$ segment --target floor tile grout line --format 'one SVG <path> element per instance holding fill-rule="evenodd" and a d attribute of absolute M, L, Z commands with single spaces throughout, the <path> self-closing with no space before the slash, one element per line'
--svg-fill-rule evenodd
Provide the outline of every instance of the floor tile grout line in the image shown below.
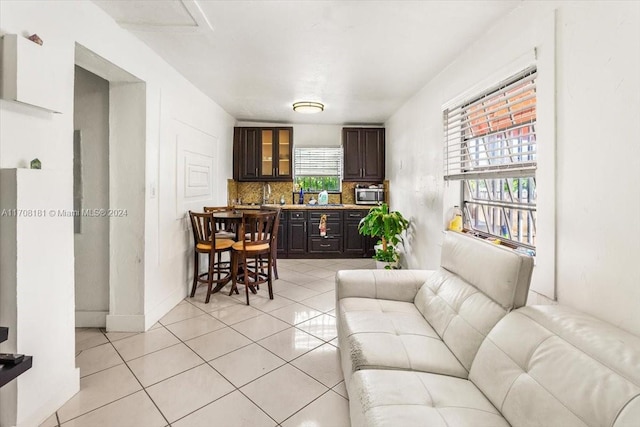
<path fill-rule="evenodd" d="M 259 405 L 255 402 L 247 395 L 241 390 L 238 387 L 238 391 L 254 405 L 276 423 L 276 425 L 280 425 L 280 423 L 268 413 Z M 246 383 L 245 386 L 247 385 Z"/>
<path fill-rule="evenodd" d="M 253 340 L 252 342 L 242 345 L 241 346 L 227 352 L 219 355 L 209 360 L 204 359 L 199 353 L 191 347 L 185 342 L 184 344 L 186 345 L 194 352 L 204 360 L 205 360 L 205 363 L 209 363 L 212 361 L 225 356 L 236 351 L 246 347 L 254 343 Z"/>
<path fill-rule="evenodd" d="M 167 425 L 171 424 L 168 420 L 164 413 L 162 412 L 156 403 L 150 395 L 145 387 L 140 380 L 133 371 L 129 365 L 125 360 L 125 364 L 129 370 L 132 375 L 140 385 L 145 394 L 146 394 L 158 411 L 165 421 L 166 421 Z M 124 362 L 124 359 L 115 346 L 111 345 L 115 348 L 114 349 L 123 360 Z"/>
<path fill-rule="evenodd" d="M 323 396 L 332 391 L 332 388 L 328 388 L 325 392 L 321 393 L 321 394 L 294 413 L 292 414 L 284 420 L 283 420 L 281 424 L 285 422 L 293 417 L 302 411 L 313 403 L 318 400 Z"/>
<path fill-rule="evenodd" d="M 209 363 L 212 361 L 241 349 L 247 347 L 252 344 L 258 344 L 250 338 L 245 336 L 248 340 L 252 341 L 248 344 L 240 347 L 236 349 L 226 353 L 208 361 L 206 360 L 186 343 L 177 336 L 176 337 L 180 342 L 185 345 L 199 357 L 203 360 L 205 364 L 209 365 L 212 369 L 220 375 L 233 386 L 238 389 L 232 382 L 214 367 Z M 230 325 L 227 325 L 227 327 L 232 329 Z M 239 333 L 244 336 L 244 335 L 237 331 L 235 332 Z M 173 334 L 170 330 L 169 332 Z M 214 332 L 216 331 L 211 331 Z"/>
<path fill-rule="evenodd" d="M 61 426 L 64 424 L 68 423 L 70 421 L 75 420 L 81 417 L 89 414 L 105 407 L 116 402 L 120 401 L 133 395 L 143 390 L 144 389 L 140 389 L 126 395 L 120 397 L 112 401 L 106 403 L 88 411 L 77 415 L 67 420 L 60 424 Z"/>
<path fill-rule="evenodd" d="M 202 406 L 197 408 L 190 412 L 173 421 L 173 423 L 176 423 L 181 420 L 210 405 L 218 401 L 223 398 L 228 396 L 234 392 L 239 391 L 236 387 L 234 389 L 209 402 Z M 201 366 L 203 365 L 198 365 Z"/>
<path fill-rule="evenodd" d="M 99 346 L 102 345 L 109 343 L 110 342 L 107 338 L 107 342 L 105 342 L 91 346 L 91 347 L 84 348 L 77 353 L 76 357 L 83 352 L 87 350 L 89 350 Z M 77 343 L 76 346 L 77 348 Z"/>
<path fill-rule="evenodd" d="M 258 345 L 271 353 L 285 361 L 286 363 L 290 363 L 295 360 L 296 360 L 304 355 L 305 355 L 323 345 L 328 343 L 325 342 L 299 355 L 288 361 L 267 348 L 259 342 L 255 341 L 254 343 Z"/>
<path fill-rule="evenodd" d="M 194 353 L 204 361 L 204 364 L 206 364 L 223 378 L 230 384 L 235 388 L 231 391 L 223 396 L 221 396 L 218 398 L 208 403 L 202 407 L 197 409 L 189 414 L 185 415 L 185 417 L 203 408 L 224 397 L 230 394 L 234 391 L 238 391 L 239 392 L 243 395 L 250 401 L 270 418 L 277 424 L 279 424 L 276 420 L 271 417 L 266 411 L 254 402 L 240 390 L 240 387 L 244 387 L 245 386 L 251 382 L 255 381 L 257 378 L 251 381 L 250 382 L 239 387 L 237 386 L 225 376 L 214 367 L 201 356 L 198 353 L 191 349 Z M 284 366 L 284 364 L 264 374 L 263 376 L 271 372 L 272 372 L 282 366 Z M 247 337 L 251 342 L 252 340 L 251 344 L 246 345 L 257 344 L 256 342 L 251 339 L 252 338 Z M 184 344 L 188 347 L 188 345 L 178 337 L 176 336 L 177 340 L 178 339 Z M 284 359 L 280 359 L 282 360 L 286 363 L 287 363 Z M 172 333 L 171 331 L 168 332 Z M 246 347 L 245 345 L 243 348 Z M 184 418 L 183 416 L 181 419 Z M 174 421 L 175 422 L 178 420 Z"/>
<path fill-rule="evenodd" d="M 237 390 L 242 394 L 257 407 L 274 421 L 278 425 L 282 424 L 277 421 L 260 406 L 255 402 L 240 389 L 250 384 L 284 366 L 288 364 L 299 371 L 308 376 L 326 388 L 328 389 L 315 399 L 314 399 L 302 408 L 290 416 L 292 416 L 316 400 L 323 395 L 332 390 L 332 387 L 327 386 L 313 376 L 294 365 L 291 362 L 316 349 L 323 345 L 330 343 L 317 337 L 316 338 L 321 340 L 324 343 L 315 347 L 307 352 L 296 357 L 290 361 L 284 359 L 263 346 L 257 341 L 245 336 L 245 335 L 238 331 L 237 332 L 249 339 L 251 343 L 225 354 L 229 354 L 241 349 L 247 347 L 252 344 L 256 344 L 257 345 L 284 362 L 283 364 L 272 369 L 268 371 L 246 383 L 240 386 L 236 386 L 231 380 L 226 377 L 220 372 L 213 367 L 210 362 L 224 356 L 221 356 L 215 358 L 208 362 L 201 356 L 199 354 L 189 347 L 187 343 L 180 339 L 177 335 L 173 334 L 173 332 L 169 330 L 175 337 L 188 347 L 216 372 L 220 375 L 227 381 Z M 203 407 L 208 405 L 218 400 L 225 396 L 222 396 L 207 404 L 203 406 Z M 266 337 L 259 339 L 261 340 L 265 339 L 278 333 L 283 331 L 280 331 Z M 312 336 L 314 336 L 305 331 L 302 331 Z M 233 329 L 231 325 L 228 325 L 229 328 Z M 294 324 L 289 327 L 295 328 Z M 202 407 L 197 409 L 197 410 L 202 409 Z M 227 395 L 231 393 L 230 391 Z M 165 379 L 161 381 L 165 381 Z M 192 413 L 196 411 L 190 412 Z M 187 416 L 189 415 L 185 415 L 185 417 Z M 274 317 L 276 316 L 271 316 Z M 251 319 L 246 319 L 249 320 Z M 242 322 L 237 322 L 240 323 Z M 214 332 L 216 331 L 211 331 Z M 200 366 L 202 365 L 197 365 Z M 190 368 L 193 369 L 195 368 Z M 180 374 L 175 374 L 178 375 Z"/>
<path fill-rule="evenodd" d="M 168 424 L 168 420 L 153 400 L 147 391 L 147 388 L 173 377 L 206 364 L 223 378 L 231 384 L 234 390 L 216 399 L 180 418 L 181 419 L 226 396 L 236 390 L 237 390 L 250 401 L 255 404 L 250 398 L 243 393 L 240 389 L 288 364 L 312 379 L 327 389 L 314 399 L 284 420 L 285 421 L 301 411 L 315 401 L 325 395 L 330 391 L 332 391 L 342 398 L 345 398 L 335 390 L 343 380 L 331 387 L 327 386 L 310 374 L 292 364 L 296 360 L 324 345 L 327 344 L 337 347 L 330 342 L 336 339 L 335 337 L 328 340 L 318 336 L 298 327 L 301 324 L 316 318 L 324 314 L 335 318 L 336 317 L 328 313 L 334 309 L 322 310 L 306 305 L 303 301 L 323 295 L 332 291 L 331 289 L 324 291 L 319 291 L 316 289 L 308 288 L 293 282 L 288 282 L 295 286 L 303 287 L 318 294 L 303 300 L 297 301 L 275 293 L 280 298 L 288 301 L 291 303 L 270 311 L 266 311 L 263 307 L 250 306 L 262 314 L 266 314 L 286 324 L 286 328 L 255 340 L 233 327 L 238 324 L 256 318 L 252 317 L 230 324 L 213 315 L 212 312 L 206 311 L 195 304 L 187 297 L 184 300 L 203 313 L 174 322 L 165 325 L 159 321 L 157 325 L 164 328 L 176 338 L 179 342 L 159 350 L 154 351 L 125 362 L 122 356 L 113 344 L 121 339 L 113 341 L 106 336 L 107 342 L 98 344 L 94 346 L 84 349 L 82 351 L 97 347 L 103 344 L 110 343 L 146 393 L 160 412 Z M 203 361 L 203 363 L 179 373 L 171 376 L 146 387 L 141 383 L 130 368 L 129 363 L 144 356 L 175 346 L 180 343 L 184 344 Z M 255 378 L 247 383 L 237 387 L 223 375 L 214 368 L 210 363 L 219 358 L 246 347 L 252 344 L 256 344 L 285 363 Z M 284 359 L 259 343 L 259 342 L 291 328 L 294 328 L 307 334 L 321 341 L 322 343 L 288 361 Z M 208 361 L 201 356 L 193 349 L 189 345 L 186 341 L 190 341 L 211 333 L 224 330 L 227 327 L 235 332 L 248 339 L 249 343 L 241 346 L 235 349 Z M 192 337 L 185 341 L 173 333 L 167 326 L 201 316 L 207 314 L 220 322 L 225 326 L 221 328 L 207 332 L 198 336 Z M 274 311 L 292 304 L 300 304 L 320 313 L 297 324 L 292 324 L 271 314 Z M 262 408 L 256 404 L 256 406 L 278 425 L 283 424 L 278 422 L 272 417 Z M 307 277 L 313 281 L 329 280 L 329 277 L 325 278 L 320 278 L 312 276 Z M 242 299 L 231 296 L 235 302 L 243 303 Z M 236 304 L 230 304 L 213 310 L 214 311 L 223 309 Z M 60 419 L 56 410 L 56 419 L 60 425 Z M 131 395 L 130 394 L 107 404 L 115 402 Z M 107 331 L 99 331 L 105 336 Z M 94 373 L 102 372 L 102 370 L 96 372 Z M 321 268 L 317 266 L 312 267 Z M 127 337 L 122 339 L 131 338 Z"/>
<path fill-rule="evenodd" d="M 140 359 L 149 355 L 154 354 L 172 347 L 174 347 L 180 344 L 180 342 L 177 342 L 161 348 L 156 350 L 154 350 L 144 354 L 128 360 L 125 360 L 125 363 L 133 362 L 134 361 Z"/>
<path fill-rule="evenodd" d="M 171 323 L 167 324 L 160 323 L 159 319 L 158 323 L 166 328 L 166 327 L 174 325 L 178 323 L 185 322 L 206 315 L 210 315 L 210 313 L 204 312 L 202 309 L 202 314 L 196 314 L 198 315 L 188 317 Z"/>
<path fill-rule="evenodd" d="M 331 389 L 333 388 L 328 386 L 327 386 L 319 380 L 314 377 L 309 373 L 306 372 L 300 368 L 295 365 L 291 364 L 291 366 L 313 379 L 320 384 L 326 388 Z M 339 385 L 339 382 L 338 383 Z"/>
<path fill-rule="evenodd" d="M 171 332 L 179 339 L 186 344 L 186 341 L 199 338 L 203 336 L 214 332 L 220 330 L 225 329 L 223 328 L 230 326 L 212 316 L 209 317 L 211 317 L 215 320 L 223 324 L 223 326 L 219 328 L 205 332 L 195 336 L 191 337 L 190 337 L 185 341 L 180 338 L 172 331 L 167 328 L 167 330 Z M 188 319 L 186 320 L 190 320 L 192 319 Z"/>
<path fill-rule="evenodd" d="M 67 420 L 64 423 L 71 421 L 95 411 L 116 402 L 133 395 L 134 394 L 140 392 L 144 388 L 135 375 L 128 366 L 125 361 L 124 365 L 125 364 L 133 376 L 140 384 L 142 388 L 141 390 L 137 390 L 124 396 L 122 396 L 112 401 L 108 402 L 93 409 L 78 415 Z M 114 349 L 122 360 L 122 357 L 114 346 Z M 59 422 L 58 410 L 56 411 L 56 416 Z M 61 427 L 63 423 L 59 423 Z M 168 422 L 168 420 L 164 419 Z M 120 365 L 115 365 L 118 366 Z"/>

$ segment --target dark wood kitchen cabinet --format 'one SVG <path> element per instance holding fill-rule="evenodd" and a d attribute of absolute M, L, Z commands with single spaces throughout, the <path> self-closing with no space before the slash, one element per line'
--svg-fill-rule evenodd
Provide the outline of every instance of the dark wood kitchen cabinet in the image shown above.
<path fill-rule="evenodd" d="M 358 232 L 358 225 L 360 224 L 360 220 L 367 215 L 367 211 L 361 210 L 354 210 L 350 211 L 344 211 L 344 254 L 348 256 L 358 257 L 365 256 L 367 252 L 367 244 L 372 240 L 365 236 L 364 236 Z"/>
<path fill-rule="evenodd" d="M 279 231 L 278 252 L 278 257 L 287 258 L 337 258 L 341 257 L 352 258 L 372 257 L 373 253 L 374 239 L 358 234 L 358 223 L 369 212 L 364 209 L 303 209 L 294 210 L 282 210 L 280 228 L 283 235 Z M 326 215 L 326 236 L 321 236 L 319 227 L 322 215 Z M 282 247 L 282 242 L 286 242 L 286 246 Z"/>
<path fill-rule="evenodd" d="M 340 254 L 342 251 L 342 212 L 333 210 L 331 211 L 313 211 L 309 213 L 308 242 L 308 254 Z M 326 216 L 326 232 L 325 237 L 321 235 L 319 227 L 322 216 Z"/>
<path fill-rule="evenodd" d="M 288 211 L 287 243 L 287 251 L 288 255 L 297 254 L 305 255 L 307 251 L 307 219 L 305 211 Z"/>
<path fill-rule="evenodd" d="M 279 257 L 286 257 L 287 251 L 287 240 L 288 232 L 287 234 L 288 225 L 288 221 L 286 212 L 282 209 L 280 212 L 280 219 L 277 236 L 277 253 Z"/>
<path fill-rule="evenodd" d="M 380 182 L 384 180 L 385 176 L 385 128 L 343 128 L 344 171 L 343 181 L 355 181 Z"/>
<path fill-rule="evenodd" d="M 235 127 L 234 131 L 233 164 L 233 175 L 236 181 L 287 181 L 292 180 L 292 161 L 293 127 L 276 127 L 272 128 L 256 127 Z"/>

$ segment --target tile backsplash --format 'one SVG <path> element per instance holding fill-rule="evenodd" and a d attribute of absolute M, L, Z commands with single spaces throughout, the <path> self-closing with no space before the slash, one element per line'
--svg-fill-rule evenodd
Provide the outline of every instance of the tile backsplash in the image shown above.
<path fill-rule="evenodd" d="M 229 179 L 227 184 L 228 204 L 231 205 L 235 204 L 240 197 L 243 204 L 261 204 L 263 195 L 263 182 L 240 182 Z M 293 182 L 267 182 L 271 188 L 271 195 L 269 199 L 269 203 L 279 203 L 281 196 L 284 196 L 285 203 L 292 203 L 296 204 L 298 201 L 298 195 L 293 193 Z M 342 194 L 329 193 L 329 203 L 333 203 L 355 204 L 354 191 L 356 184 L 367 185 L 372 183 L 368 183 L 342 182 Z M 313 197 L 317 199 L 317 193 L 305 193 L 305 204 Z M 384 180 L 385 197 L 388 201 L 389 182 Z"/>

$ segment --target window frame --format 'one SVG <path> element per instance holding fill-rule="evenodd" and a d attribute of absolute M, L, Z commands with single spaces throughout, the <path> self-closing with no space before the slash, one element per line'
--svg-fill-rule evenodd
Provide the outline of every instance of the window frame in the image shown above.
<path fill-rule="evenodd" d="M 324 177 L 337 178 L 338 189 L 326 190 L 330 193 L 339 193 L 342 191 L 343 169 L 343 160 L 344 154 L 341 146 L 310 146 L 294 147 L 293 180 L 294 185 L 298 183 L 298 178 L 320 178 Z M 313 151 L 316 150 L 330 151 L 334 158 L 322 159 L 333 164 L 331 165 L 325 164 L 326 167 L 334 166 L 336 174 L 323 172 L 322 167 L 312 166 L 308 169 L 302 169 L 303 173 L 317 168 L 319 173 L 304 173 L 300 174 L 300 170 L 299 157 L 304 155 L 303 151 Z M 323 189 L 313 188 L 309 189 L 303 188 L 312 192 L 323 191 Z"/>
<path fill-rule="evenodd" d="M 537 76 L 537 66 L 530 66 L 493 86 L 443 110 L 444 144 L 444 179 L 460 181 L 460 205 L 462 209 L 464 230 L 485 238 L 496 238 L 514 248 L 521 247 L 535 252 L 537 221 L 536 186 L 537 150 L 536 126 L 538 119 L 536 80 Z M 478 196 L 480 183 L 484 183 L 486 197 L 475 197 L 471 188 L 474 181 Z M 527 178 L 526 203 L 522 198 L 522 181 Z M 477 228 L 480 209 L 484 218 L 484 229 Z M 511 190 L 517 179 L 518 190 L 516 199 Z M 515 229 L 510 221 L 515 213 L 517 224 Z M 526 234 L 522 223 L 523 216 L 526 222 Z M 497 211 L 499 216 L 498 221 L 493 220 Z M 479 149 L 478 145 L 483 145 L 484 153 Z M 476 147 L 469 148 L 472 140 Z M 501 232 L 495 231 L 499 223 Z M 507 200 L 502 195 L 509 192 Z"/>

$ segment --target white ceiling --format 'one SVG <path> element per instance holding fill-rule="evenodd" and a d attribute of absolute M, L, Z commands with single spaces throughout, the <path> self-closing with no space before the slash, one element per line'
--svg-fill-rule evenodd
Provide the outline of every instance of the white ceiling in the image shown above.
<path fill-rule="evenodd" d="M 147 1 L 93 0 L 122 26 L 135 34 L 201 90 L 239 121 L 333 124 L 382 124 L 409 98 L 438 73 L 477 38 L 493 26 L 498 26 L 506 14 L 520 4 L 519 0 L 478 1 L 233 1 L 177 0 Z M 291 111 L 294 101 L 318 101 L 325 104 L 325 112 L 313 115 L 304 115 Z"/>

